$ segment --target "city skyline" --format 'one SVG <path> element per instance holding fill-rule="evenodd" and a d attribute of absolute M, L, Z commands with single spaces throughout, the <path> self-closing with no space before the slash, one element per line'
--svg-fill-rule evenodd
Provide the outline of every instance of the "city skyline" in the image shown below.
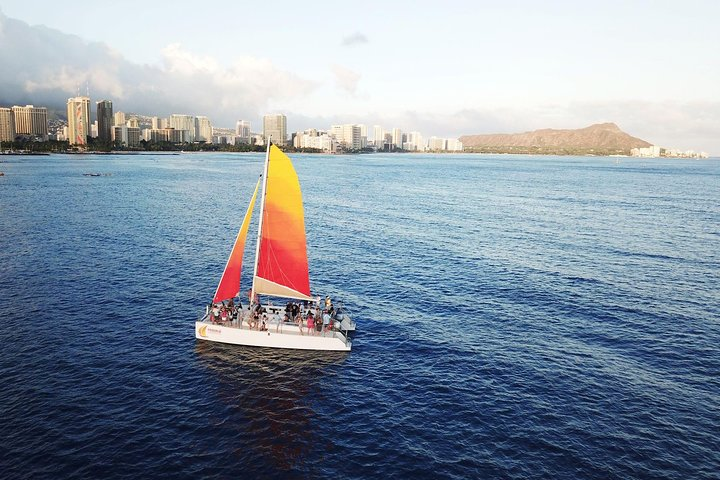
<path fill-rule="evenodd" d="M 288 135 L 286 114 L 281 113 L 265 114 L 262 118 L 262 132 L 252 132 L 250 120 L 237 120 L 235 128 L 213 126 L 211 120 L 205 115 L 172 114 L 164 117 L 122 111 L 113 113 L 113 101 L 105 99 L 96 102 L 96 119 L 93 123 L 89 96 L 78 96 L 67 100 L 67 121 L 55 120 L 51 128 L 46 107 L 33 105 L 5 107 L 0 105 L 0 141 L 9 142 L 17 135 L 23 142 L 31 138 L 35 141 L 59 140 L 68 141 L 69 145 L 85 148 L 92 138 L 126 147 L 141 147 L 141 140 L 150 143 L 205 143 L 219 145 L 264 145 L 269 137 L 280 146 L 290 145 L 295 148 L 317 150 L 328 153 L 352 152 L 359 151 L 464 152 L 463 143 L 459 138 L 444 138 L 433 135 L 426 139 L 419 131 L 405 131 L 397 127 L 385 131 L 381 125 L 373 125 L 371 130 L 367 125 L 349 123 L 295 131 Z M 710 158 L 708 152 L 664 146 L 631 148 L 628 155 L 636 157 Z M 478 152 L 471 144 L 469 152 Z"/>
<path fill-rule="evenodd" d="M 720 43 L 720 35 L 711 23 L 720 11 L 716 2 L 691 2 L 680 5 L 657 5 L 650 2 L 607 2 L 590 12 L 581 5 L 559 1 L 537 5 L 527 1 L 513 1 L 502 7 L 464 2 L 389 5 L 373 2 L 364 5 L 363 15 L 353 16 L 349 6 L 334 6 L 322 2 L 312 8 L 291 3 L 270 7 L 217 2 L 214 9 L 189 16 L 154 5 L 130 1 L 127 14 L 96 3 L 79 1 L 70 10 L 42 0 L 32 5 L 10 0 L 0 8 L 0 63 L 7 67 L 0 75 L 0 98 L 2 104 L 48 104 L 46 98 L 69 98 L 89 90 L 92 98 L 110 98 L 125 111 L 153 112 L 164 117 L 180 110 L 209 116 L 215 124 L 231 127 L 239 117 L 257 122 L 265 112 L 282 111 L 288 115 L 287 131 L 300 131 L 320 125 L 352 123 L 394 125 L 448 137 L 480 133 L 511 133 L 543 128 L 573 128 L 610 121 L 654 144 L 720 153 L 720 100 L 716 91 L 720 69 L 711 46 Z M 90 20 L 112 13 L 113 22 L 71 21 L 79 15 Z M 372 22 L 366 21 L 371 12 L 379 13 Z M 131 24 L 133 35 L 124 34 Z"/>

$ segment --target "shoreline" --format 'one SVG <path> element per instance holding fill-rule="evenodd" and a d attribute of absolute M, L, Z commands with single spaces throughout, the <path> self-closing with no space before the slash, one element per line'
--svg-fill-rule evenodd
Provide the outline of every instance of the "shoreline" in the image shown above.
<path fill-rule="evenodd" d="M 706 160 L 720 158 L 720 156 L 665 156 L 649 157 L 635 156 L 626 154 L 560 153 L 501 152 L 447 151 L 389 151 L 374 152 L 370 151 L 358 152 L 310 152 L 287 150 L 282 150 L 286 153 L 294 155 L 350 156 L 357 155 L 367 156 L 382 155 L 434 155 L 438 156 L 453 155 L 465 155 L 503 157 L 515 156 L 520 157 L 524 156 L 537 157 L 571 157 L 622 158 L 651 160 L 658 159 L 691 160 Z M 266 155 L 263 151 L 188 150 L 161 150 L 157 151 L 149 150 L 87 151 L 11 151 L 5 150 L 0 153 L 0 157 L 19 156 L 35 156 L 66 155 L 73 156 L 96 155 L 139 156 L 148 155 L 173 156 L 203 154 L 243 154 Z"/>

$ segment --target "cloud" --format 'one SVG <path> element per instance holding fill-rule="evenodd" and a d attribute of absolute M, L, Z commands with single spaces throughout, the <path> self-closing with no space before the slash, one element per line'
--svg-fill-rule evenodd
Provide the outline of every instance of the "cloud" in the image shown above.
<path fill-rule="evenodd" d="M 335 82 L 338 87 L 353 96 L 357 91 L 358 83 L 361 77 L 361 74 L 339 65 L 333 64 L 331 66 L 331 70 L 335 77 Z"/>
<path fill-rule="evenodd" d="M 209 116 L 214 125 L 233 125 L 237 118 L 256 118 L 272 102 L 277 103 L 287 99 L 302 98 L 318 88 L 319 84 L 277 67 L 269 60 L 248 56 L 238 57 L 222 63 L 212 57 L 191 52 L 179 44 L 170 44 L 162 50 L 162 63 L 158 65 L 141 65 L 132 63 L 102 43 L 89 43 L 75 36 L 41 26 L 30 26 L 24 22 L 9 18 L 0 12 L 0 66 L 0 105 L 34 103 L 64 112 L 67 98 L 86 91 L 87 84 L 93 101 L 108 98 L 114 101 L 114 110 L 152 115 L 166 116 L 172 113 L 184 113 Z"/>
<path fill-rule="evenodd" d="M 369 42 L 369 39 L 363 34 L 359 32 L 356 32 L 348 36 L 344 37 L 341 43 L 342 46 L 350 46 L 367 43 Z"/>

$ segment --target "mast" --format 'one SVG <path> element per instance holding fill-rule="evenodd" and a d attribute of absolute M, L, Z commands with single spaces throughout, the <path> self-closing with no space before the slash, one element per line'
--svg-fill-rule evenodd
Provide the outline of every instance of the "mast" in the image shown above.
<path fill-rule="evenodd" d="M 271 143 L 271 137 L 269 137 L 267 147 L 266 156 L 263 173 L 263 180 L 259 218 L 255 257 L 251 295 L 249 301 L 250 305 L 254 301 L 255 295 L 255 280 L 257 276 L 257 272 L 259 261 L 259 256 L 261 240 L 265 204 L 266 190 L 268 177 L 269 155 Z"/>

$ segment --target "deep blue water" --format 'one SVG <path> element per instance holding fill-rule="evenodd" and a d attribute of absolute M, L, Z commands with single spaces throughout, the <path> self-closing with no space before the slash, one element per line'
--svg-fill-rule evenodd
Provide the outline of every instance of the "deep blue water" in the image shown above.
<path fill-rule="evenodd" d="M 188 155 L 2 157 L 0 191 L 0 478 L 460 478 L 718 478 L 720 463 L 720 160 L 686 161 L 562 157 L 454 156 L 295 156 L 295 164 L 303 184 L 313 292 L 346 301 L 359 325 L 351 354 L 269 351 L 195 341 L 192 321 L 212 295 L 261 167 L 263 155 Z M 101 172 L 109 176 L 85 177 L 83 172 Z"/>

